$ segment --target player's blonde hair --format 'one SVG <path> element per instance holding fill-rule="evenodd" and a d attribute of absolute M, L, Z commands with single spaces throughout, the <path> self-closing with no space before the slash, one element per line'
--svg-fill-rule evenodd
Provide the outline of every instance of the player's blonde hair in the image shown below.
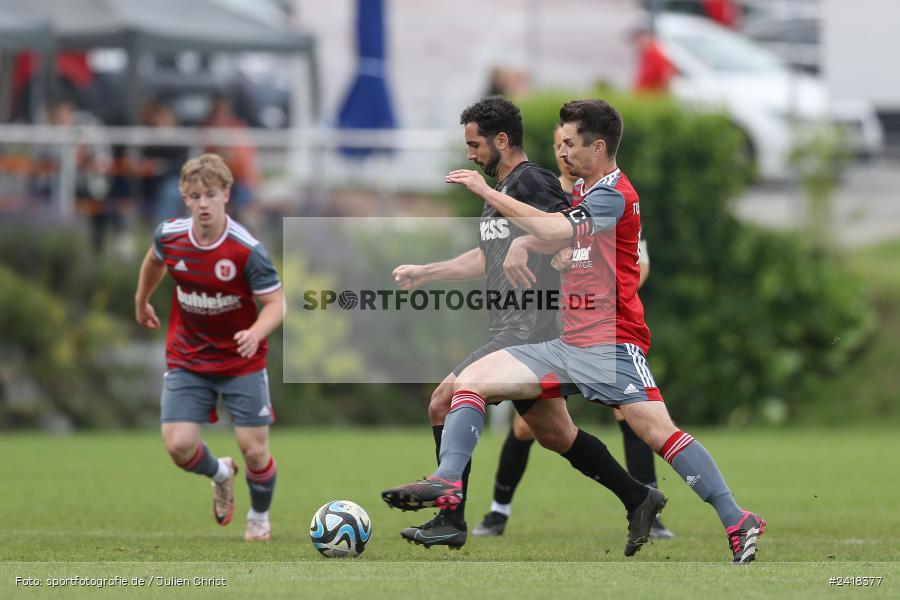
<path fill-rule="evenodd" d="M 233 186 L 234 178 L 229 168 L 219 155 L 212 153 L 208 153 L 187 161 L 182 168 L 179 183 L 179 189 L 182 194 L 186 194 L 190 186 L 195 183 L 200 182 L 208 187 L 220 186 L 224 190 L 228 190 Z"/>

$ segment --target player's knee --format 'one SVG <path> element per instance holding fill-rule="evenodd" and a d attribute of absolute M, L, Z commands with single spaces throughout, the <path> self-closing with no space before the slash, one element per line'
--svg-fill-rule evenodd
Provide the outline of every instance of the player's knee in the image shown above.
<path fill-rule="evenodd" d="M 484 397 L 487 395 L 487 388 L 484 382 L 485 377 L 481 377 L 472 369 L 470 368 L 463 371 L 457 378 L 453 385 L 453 393 L 461 391 L 467 391 L 476 393 Z"/>
<path fill-rule="evenodd" d="M 555 452 L 562 454 L 566 452 L 570 449 L 577 434 L 577 429 L 573 427 L 557 426 L 559 427 L 542 427 L 539 429 L 535 428 L 533 431 L 535 438 L 541 446 Z"/>
<path fill-rule="evenodd" d="M 430 421 L 433 425 L 443 424 L 449 410 L 449 404 L 450 396 L 447 394 L 438 395 L 437 390 L 432 394 L 428 409 L 428 413 Z"/>
<path fill-rule="evenodd" d="M 549 436 L 543 436 L 536 438 L 539 444 L 546 449 L 562 454 L 567 450 L 562 442 L 562 438 L 557 435 L 553 435 Z"/>
<path fill-rule="evenodd" d="M 559 453 L 563 453 L 567 451 L 568 447 L 565 442 L 565 437 L 558 431 L 541 431 L 541 433 L 535 432 L 538 443 L 543 447 L 549 450 Z"/>
<path fill-rule="evenodd" d="M 268 447 L 264 444 L 247 444 L 241 446 L 241 451 L 246 463 L 255 469 L 264 466 L 268 459 Z"/>
<path fill-rule="evenodd" d="M 180 465 L 191 459 L 197 453 L 198 442 L 191 438 L 179 436 L 173 436 L 165 438 L 165 447 L 168 454 L 176 464 Z"/>

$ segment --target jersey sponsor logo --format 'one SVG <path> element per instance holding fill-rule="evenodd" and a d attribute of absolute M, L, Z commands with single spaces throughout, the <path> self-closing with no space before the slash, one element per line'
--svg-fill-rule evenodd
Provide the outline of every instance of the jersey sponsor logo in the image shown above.
<path fill-rule="evenodd" d="M 590 268 L 593 266 L 593 262 L 590 257 L 591 246 L 581 247 L 579 244 L 573 251 L 571 264 L 572 268 Z"/>
<path fill-rule="evenodd" d="M 179 271 L 185 271 L 189 270 L 183 259 L 178 261 L 174 267 L 174 270 Z"/>
<path fill-rule="evenodd" d="M 224 295 L 220 292 L 214 296 L 210 296 L 204 292 L 200 294 L 194 291 L 189 292 L 182 290 L 181 286 L 176 286 L 176 295 L 181 309 L 187 312 L 198 314 L 215 315 L 239 309 L 241 306 L 241 301 L 239 296 L 230 294 Z"/>
<path fill-rule="evenodd" d="M 485 220 L 480 223 L 481 240 L 485 241 L 508 238 L 510 234 L 508 220 L 504 218 L 495 219 Z"/>
<path fill-rule="evenodd" d="M 237 269 L 233 261 L 229 259 L 221 259 L 214 265 L 214 273 L 219 280 L 226 282 L 233 280 L 237 274 Z"/>

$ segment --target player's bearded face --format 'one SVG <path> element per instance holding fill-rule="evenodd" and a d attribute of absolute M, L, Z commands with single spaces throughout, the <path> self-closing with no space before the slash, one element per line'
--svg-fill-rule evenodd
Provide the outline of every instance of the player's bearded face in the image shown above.
<path fill-rule="evenodd" d="M 492 143 L 485 145 L 489 152 L 489 155 L 486 160 L 482 161 L 476 160 L 475 162 L 481 167 L 485 174 L 491 177 L 496 177 L 501 159 L 500 153 Z"/>
<path fill-rule="evenodd" d="M 487 176 L 495 177 L 498 170 L 501 158 L 500 153 L 495 146 L 493 137 L 486 137 L 481 135 L 475 123 L 467 123 L 465 126 L 465 139 L 468 149 L 467 158 L 472 161 L 482 169 Z"/>

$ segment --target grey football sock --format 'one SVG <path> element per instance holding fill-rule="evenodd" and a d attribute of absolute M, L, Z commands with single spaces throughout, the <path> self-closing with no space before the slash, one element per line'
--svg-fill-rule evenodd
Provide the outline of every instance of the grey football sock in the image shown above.
<path fill-rule="evenodd" d="M 743 512 L 735 501 L 731 492 L 726 483 L 713 458 L 705 448 L 697 441 L 691 438 L 687 443 L 670 458 L 672 466 L 701 499 L 713 506 L 725 528 L 738 524 Z"/>
<path fill-rule="evenodd" d="M 211 453 L 206 445 L 201 442 L 198 447 L 193 457 L 185 463 L 178 465 L 182 469 L 212 478 L 218 472 L 219 466 L 218 459 Z"/>
<path fill-rule="evenodd" d="M 450 410 L 445 421 L 440 449 L 440 463 L 434 475 L 452 481 L 461 479 L 463 471 L 471 459 L 474 449 L 477 444 L 484 422 L 484 400 L 477 394 L 462 391 L 454 394 Z"/>
<path fill-rule="evenodd" d="M 273 457 L 270 457 L 268 463 L 262 470 L 256 471 L 252 470 L 248 464 L 246 477 L 251 499 L 251 505 L 254 511 L 260 513 L 267 512 L 272 502 L 277 476 L 277 467 Z"/>

